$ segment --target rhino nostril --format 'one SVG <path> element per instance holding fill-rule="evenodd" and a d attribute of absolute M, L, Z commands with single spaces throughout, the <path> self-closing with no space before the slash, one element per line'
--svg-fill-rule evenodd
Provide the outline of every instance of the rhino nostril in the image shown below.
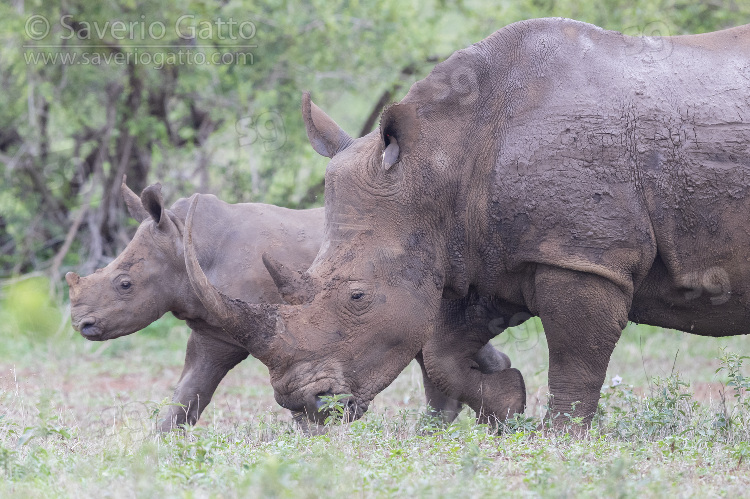
<path fill-rule="evenodd" d="M 89 326 L 91 326 L 95 323 L 95 319 L 91 318 L 83 318 L 79 323 L 79 327 L 81 330 Z"/>
<path fill-rule="evenodd" d="M 92 318 L 83 318 L 79 324 L 78 329 L 82 335 L 86 338 L 90 340 L 94 340 L 101 336 L 102 332 L 101 328 L 95 325 L 96 320 Z"/>
<path fill-rule="evenodd" d="M 315 401 L 316 409 L 319 411 L 329 407 L 330 403 L 330 398 L 333 392 L 327 391 L 318 393 L 315 397 Z"/>

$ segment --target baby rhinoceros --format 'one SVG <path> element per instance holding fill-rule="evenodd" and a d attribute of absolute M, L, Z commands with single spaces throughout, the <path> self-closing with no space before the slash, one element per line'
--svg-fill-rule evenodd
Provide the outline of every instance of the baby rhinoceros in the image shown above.
<path fill-rule="evenodd" d="M 140 224 L 132 240 L 121 254 L 107 266 L 86 277 L 70 272 L 65 276 L 70 288 L 72 326 L 87 339 L 99 342 L 138 332 L 168 312 L 185 321 L 191 329 L 183 371 L 173 396 L 173 403 L 159 429 L 168 431 L 183 424 L 195 424 L 210 401 L 219 383 L 230 370 L 249 355 L 247 345 L 240 344 L 222 329 L 220 321 L 209 313 L 194 292 L 187 274 L 183 252 L 184 221 L 192 198 L 179 199 L 171 208 L 164 208 L 160 183 L 147 187 L 139 197 L 129 189 L 123 180 L 121 190 L 129 212 Z M 324 209 L 295 210 L 257 203 L 228 204 L 211 195 L 194 194 L 201 197 L 201 212 L 193 221 L 192 239 L 201 265 L 210 282 L 227 295 L 252 303 L 282 303 L 283 299 L 263 261 L 264 252 L 291 269 L 307 269 L 316 256 L 323 236 Z M 425 375 L 424 382 L 428 402 L 446 422 L 453 420 L 462 407 L 459 402 L 440 393 Z M 477 362 L 489 370 L 504 369 L 511 365 L 506 355 L 487 344 Z M 417 358 L 422 365 L 421 351 Z"/>

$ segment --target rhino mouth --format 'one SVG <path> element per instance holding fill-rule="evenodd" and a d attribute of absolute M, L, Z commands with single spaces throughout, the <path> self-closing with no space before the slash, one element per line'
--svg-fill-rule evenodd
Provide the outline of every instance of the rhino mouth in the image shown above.
<path fill-rule="evenodd" d="M 95 318 L 88 317 L 82 319 L 78 324 L 73 326 L 85 338 L 92 341 L 103 341 L 103 330 L 99 324 L 98 326 Z"/>
<path fill-rule="evenodd" d="M 362 418 L 368 407 L 368 404 L 357 400 L 352 396 L 341 398 L 332 397 L 332 392 L 324 392 L 315 396 L 313 405 L 301 409 L 291 409 L 290 411 L 294 420 L 306 434 L 314 434 L 313 426 L 321 427 L 325 425 L 332 424 L 350 423 Z"/>
<path fill-rule="evenodd" d="M 354 397 L 350 396 L 336 400 L 330 393 L 321 393 L 316 396 L 316 401 L 317 413 L 345 422 L 352 422 L 362 417 L 367 409 L 367 405 L 357 401 Z"/>

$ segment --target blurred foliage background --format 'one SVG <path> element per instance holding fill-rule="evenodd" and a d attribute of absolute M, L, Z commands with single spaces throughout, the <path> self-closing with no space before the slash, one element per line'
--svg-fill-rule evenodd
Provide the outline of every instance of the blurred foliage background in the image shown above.
<path fill-rule="evenodd" d="M 160 180 L 168 203 L 197 191 L 213 193 L 230 202 L 264 202 L 293 207 L 321 206 L 326 159 L 316 155 L 308 145 L 299 109 L 302 90 L 312 90 L 314 100 L 355 137 L 374 129 L 383 106 L 404 96 L 410 84 L 424 77 L 437 62 L 515 20 L 562 15 L 633 35 L 663 35 L 707 32 L 750 22 L 750 0 L 601 0 L 593 3 L 574 0 L 381 0 L 377 2 L 326 0 L 295 2 L 280 0 L 166 0 L 159 2 L 139 0 L 9 0 L 0 4 L 0 269 L 2 308 L 38 309 L 48 307 L 41 280 L 19 286 L 19 276 L 43 274 L 62 290 L 60 277 L 69 269 L 86 274 L 104 265 L 128 243 L 136 224 L 128 218 L 118 191 L 123 173 L 134 191 Z M 52 315 L 43 329 L 56 329 L 59 319 Z M 31 328 L 38 318 L 14 317 Z M 16 291 L 31 297 L 13 298 Z"/>

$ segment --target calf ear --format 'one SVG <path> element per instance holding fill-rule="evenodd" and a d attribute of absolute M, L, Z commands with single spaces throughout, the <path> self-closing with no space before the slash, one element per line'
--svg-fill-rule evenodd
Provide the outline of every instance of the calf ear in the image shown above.
<path fill-rule="evenodd" d="M 316 152 L 323 156 L 331 158 L 348 147 L 354 140 L 336 124 L 337 123 L 311 101 L 310 92 L 304 92 L 302 99 L 302 113 L 306 128 L 309 141 Z"/>
<path fill-rule="evenodd" d="M 141 202 L 143 207 L 157 225 L 162 226 L 168 218 L 165 214 L 164 209 L 160 183 L 156 183 L 145 188 L 141 195 Z"/>
<path fill-rule="evenodd" d="M 126 185 L 127 176 L 123 175 L 121 187 L 121 193 L 129 213 L 132 217 L 140 223 L 149 216 L 148 212 L 144 209 L 141 199 Z"/>
<path fill-rule="evenodd" d="M 384 170 L 388 170 L 401 159 L 419 138 L 420 128 L 415 106 L 411 104 L 394 104 L 386 109 L 381 116 L 380 131 L 383 147 L 382 161 Z"/>

